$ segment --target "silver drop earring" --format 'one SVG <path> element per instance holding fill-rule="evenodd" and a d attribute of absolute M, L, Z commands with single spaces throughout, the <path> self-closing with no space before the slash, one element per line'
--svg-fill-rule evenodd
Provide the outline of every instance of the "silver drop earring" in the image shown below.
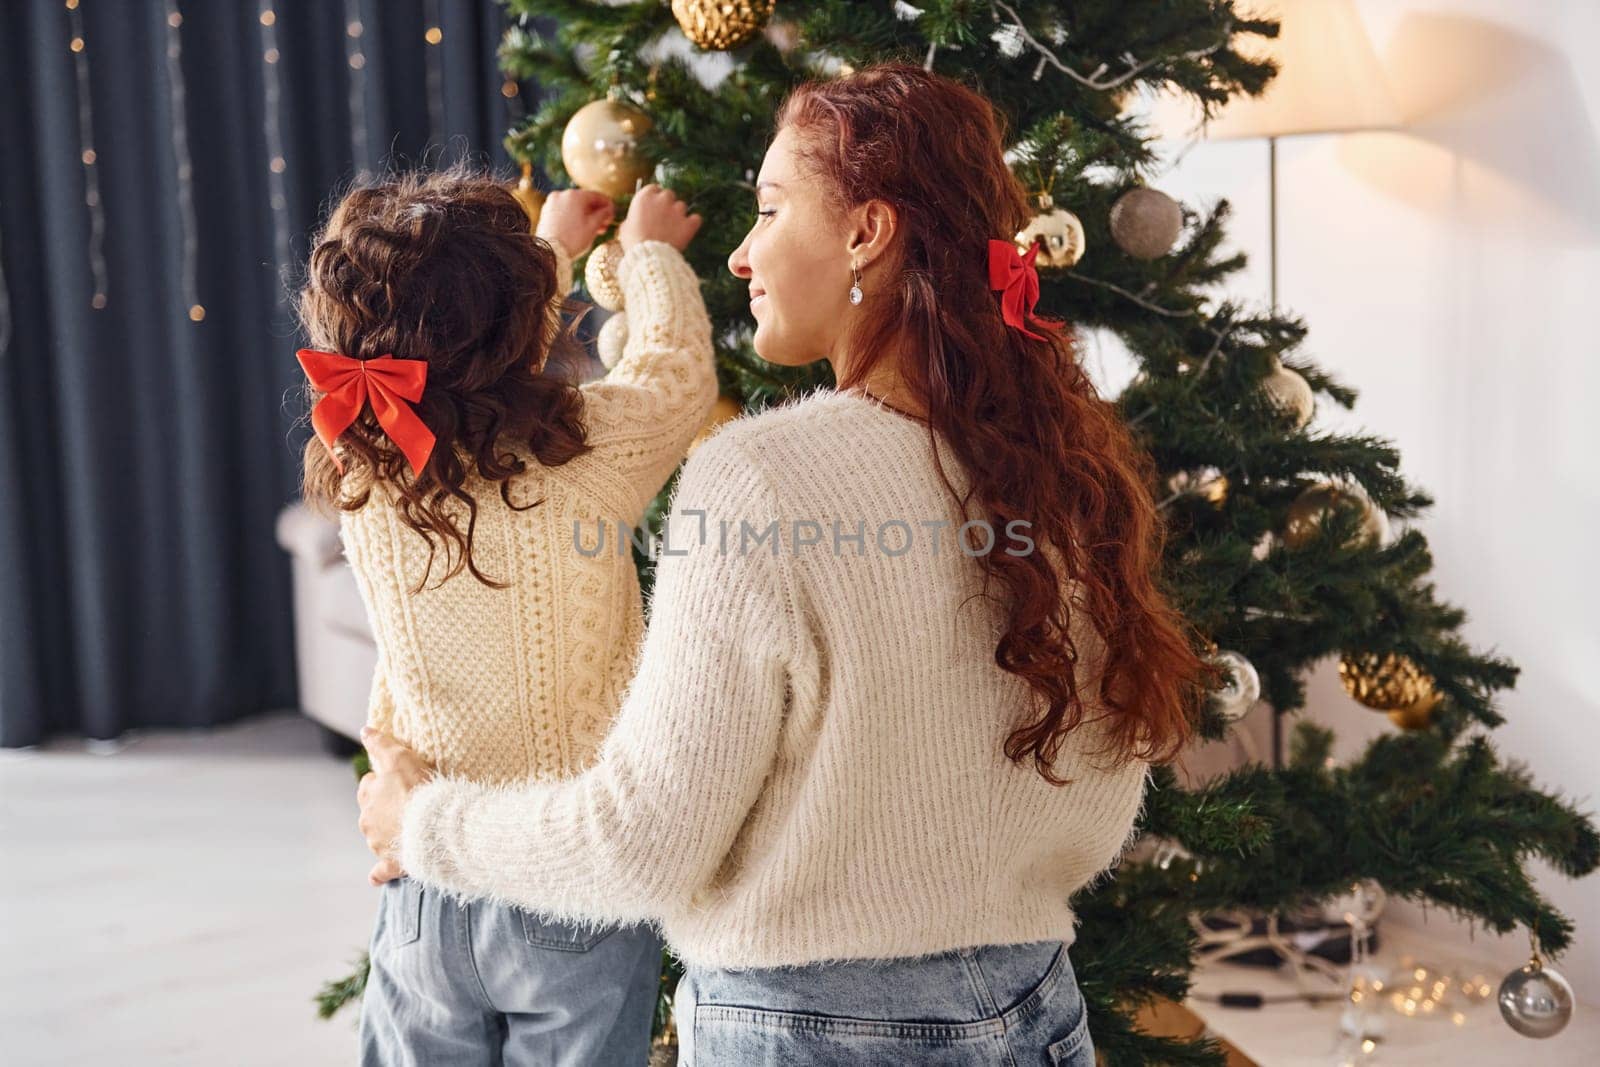
<path fill-rule="evenodd" d="M 860 278 L 859 267 L 853 263 L 852 268 L 854 279 L 854 283 L 849 291 L 849 300 L 852 305 L 858 305 L 862 302 L 863 296 L 863 292 L 860 285 Z"/>

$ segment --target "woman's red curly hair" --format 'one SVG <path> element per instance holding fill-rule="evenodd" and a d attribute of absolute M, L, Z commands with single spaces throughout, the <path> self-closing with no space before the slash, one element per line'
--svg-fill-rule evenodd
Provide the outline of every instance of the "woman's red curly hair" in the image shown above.
<path fill-rule="evenodd" d="M 1018 764 L 1028 760 L 1052 784 L 1065 784 L 1052 769 L 1062 744 L 1098 704 L 1107 750 L 1120 759 L 1170 760 L 1193 736 L 1195 705 L 1212 673 L 1195 651 L 1188 629 L 1158 585 L 1165 528 L 1152 496 L 1153 466 L 1110 403 L 1102 399 L 1080 365 L 1070 335 L 1030 318 L 1027 325 L 1049 339 L 1037 341 L 1006 325 L 987 277 L 988 241 L 1012 238 L 1032 215 L 1026 194 L 1003 158 L 1005 122 L 986 97 L 966 86 L 908 63 L 894 62 L 795 87 L 780 109 L 777 128 L 794 128 L 801 153 L 840 210 L 879 200 L 891 205 L 898 223 L 888 266 L 852 319 L 850 350 L 863 356 L 839 387 L 858 385 L 885 358 L 928 407 L 930 429 L 951 447 L 971 477 L 962 513 L 973 503 L 996 530 L 1023 519 L 1047 549 L 1019 555 L 990 551 L 974 558 L 1007 590 L 1007 626 L 994 655 L 997 666 L 1026 680 L 1036 698 L 1034 715 L 1009 734 L 1004 751 Z M 1073 615 L 1083 611 L 1104 648 L 1093 650 L 1095 671 L 1082 671 Z M 1098 688 L 1086 702 L 1080 672 Z"/>

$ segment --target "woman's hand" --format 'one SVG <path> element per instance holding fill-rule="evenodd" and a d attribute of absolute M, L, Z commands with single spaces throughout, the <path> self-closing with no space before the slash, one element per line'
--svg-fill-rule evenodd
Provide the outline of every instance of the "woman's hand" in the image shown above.
<path fill-rule="evenodd" d="M 434 772 L 418 755 L 388 734 L 366 727 L 361 732 L 361 739 L 368 752 L 373 769 L 361 778 L 357 791 L 360 812 L 358 826 L 370 849 L 380 858 L 369 874 L 369 883 L 379 885 L 403 875 L 396 852 L 401 831 L 404 808 L 412 790 L 432 777 Z"/>
<path fill-rule="evenodd" d="M 618 239 L 627 253 L 637 243 L 647 240 L 661 240 L 683 252 L 703 222 L 701 215 L 688 213 L 686 204 L 672 192 L 652 183 L 640 188 L 631 203 L 628 214 L 619 228 Z"/>
<path fill-rule="evenodd" d="M 588 252 L 596 237 L 612 224 L 615 214 L 615 204 L 606 194 L 588 190 L 571 189 L 551 192 L 542 206 L 536 234 L 548 241 L 559 241 L 572 258 L 576 259 Z"/>

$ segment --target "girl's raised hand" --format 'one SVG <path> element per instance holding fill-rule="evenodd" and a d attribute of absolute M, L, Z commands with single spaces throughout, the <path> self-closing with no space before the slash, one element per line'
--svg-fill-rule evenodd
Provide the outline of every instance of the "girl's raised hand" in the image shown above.
<path fill-rule="evenodd" d="M 612 224 L 615 214 L 615 204 L 606 194 L 589 190 L 570 189 L 551 192 L 542 206 L 536 234 L 547 241 L 560 243 L 574 260 L 588 252 L 596 237 Z"/>
<path fill-rule="evenodd" d="M 618 230 L 618 239 L 626 252 L 643 240 L 658 240 L 670 244 L 681 252 L 686 248 L 702 224 L 702 216 L 689 212 L 685 203 L 674 193 L 652 182 L 644 186 L 635 194 L 627 216 Z"/>

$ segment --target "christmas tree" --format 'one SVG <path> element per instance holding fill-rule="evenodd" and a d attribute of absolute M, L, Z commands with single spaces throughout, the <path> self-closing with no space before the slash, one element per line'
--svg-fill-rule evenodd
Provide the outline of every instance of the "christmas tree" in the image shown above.
<path fill-rule="evenodd" d="M 1248 17 L 1230 0 L 924 0 L 919 4 L 833 0 L 659 1 L 505 0 L 511 21 L 500 55 L 507 75 L 538 89 L 539 106 L 506 140 L 512 154 L 559 186 L 585 183 L 626 200 L 636 176 L 650 175 L 685 198 L 706 223 L 686 254 L 702 277 L 727 409 L 753 411 L 832 380 L 826 362 L 795 370 L 768 365 L 752 351 L 746 285 L 725 267 L 753 218 L 754 184 L 777 107 L 791 85 L 893 59 L 910 60 L 981 88 L 1007 119 L 1014 173 L 1035 196 L 1039 214 L 1017 243 L 1040 245 L 1041 311 L 1083 333 L 1108 330 L 1123 339 L 1141 373 L 1114 401 L 1157 463 L 1155 494 L 1169 521 L 1165 583 L 1228 682 L 1200 714 L 1200 735 L 1220 739 L 1260 697 L 1275 717 L 1303 708 L 1307 670 L 1334 655 L 1351 694 L 1396 722 L 1350 763 L 1335 764 L 1328 732 L 1300 722 L 1280 756 L 1195 785 L 1160 767 L 1138 824 L 1145 845 L 1073 900 L 1081 924 L 1071 953 L 1105 1064 L 1222 1063 L 1213 1042 L 1169 1040 L 1140 1030 L 1137 1011 L 1157 998 L 1183 999 L 1196 960 L 1198 917 L 1238 908 L 1276 918 L 1374 886 L 1504 932 L 1523 927 L 1552 956 L 1569 944 L 1573 924 L 1535 891 L 1526 864 L 1535 857 L 1576 878 L 1600 863 L 1600 837 L 1586 817 L 1496 754 L 1487 733 L 1502 721 L 1494 697 L 1516 681 L 1514 665 L 1469 647 L 1458 634 L 1465 613 L 1435 596 L 1427 541 L 1417 529 L 1388 530 L 1422 514 L 1431 500 L 1402 478 L 1397 450 L 1375 437 L 1321 432 L 1311 422 L 1315 402 L 1352 406 L 1356 395 L 1299 353 L 1307 327 L 1289 315 L 1214 296 L 1245 260 L 1221 251 L 1230 210 L 1224 201 L 1202 210 L 1178 204 L 1145 183 L 1158 161 L 1149 131 L 1125 109 L 1135 92 L 1184 93 L 1210 115 L 1237 94 L 1260 94 L 1276 70 L 1237 46 L 1278 32 L 1274 21 Z M 617 155 L 595 159 L 596 133 Z M 648 517 L 658 525 L 670 483 Z M 562 152 L 569 125 L 586 132 Z"/>

